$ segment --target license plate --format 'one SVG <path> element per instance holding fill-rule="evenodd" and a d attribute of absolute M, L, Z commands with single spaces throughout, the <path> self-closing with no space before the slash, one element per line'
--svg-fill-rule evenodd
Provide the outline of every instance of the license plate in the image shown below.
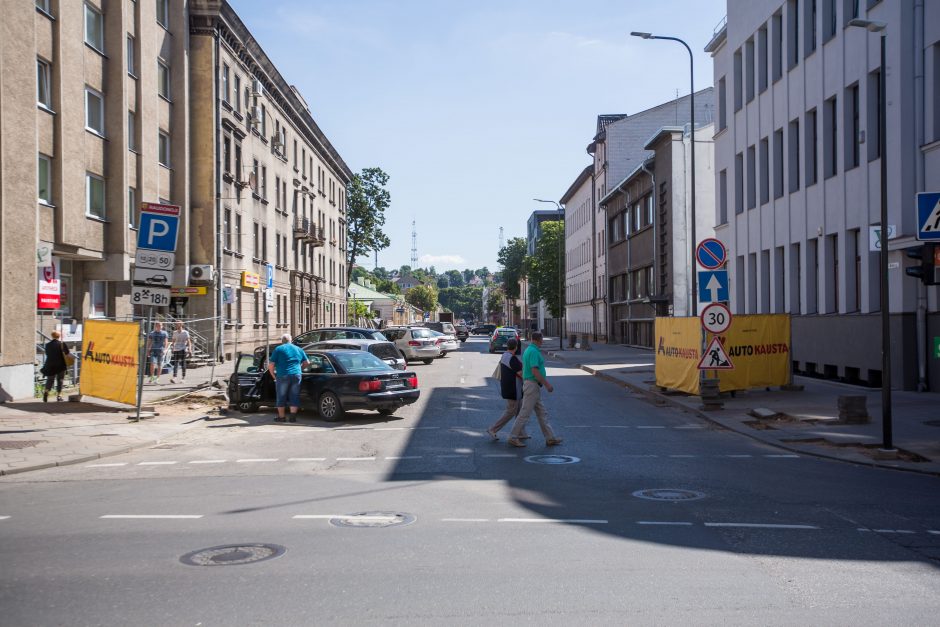
<path fill-rule="evenodd" d="M 397 389 L 402 388 L 404 387 L 404 383 L 398 382 L 390 382 L 386 384 L 386 389 Z"/>

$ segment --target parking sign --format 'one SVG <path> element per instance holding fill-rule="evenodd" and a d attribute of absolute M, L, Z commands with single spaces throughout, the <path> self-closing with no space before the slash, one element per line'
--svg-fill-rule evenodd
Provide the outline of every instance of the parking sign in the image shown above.
<path fill-rule="evenodd" d="M 160 205 L 148 203 L 142 203 L 137 245 L 139 249 L 155 250 L 169 252 L 175 252 L 177 243 L 177 237 L 179 222 L 180 207 L 173 205 Z"/>

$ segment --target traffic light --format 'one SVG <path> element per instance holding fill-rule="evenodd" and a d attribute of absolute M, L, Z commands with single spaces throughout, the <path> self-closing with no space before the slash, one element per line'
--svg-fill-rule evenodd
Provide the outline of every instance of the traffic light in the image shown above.
<path fill-rule="evenodd" d="M 940 245 L 932 243 L 928 243 L 912 248 L 906 249 L 905 253 L 908 258 L 920 260 L 920 265 L 905 268 L 905 273 L 910 276 L 920 279 L 925 285 L 936 285 L 940 284 Z"/>

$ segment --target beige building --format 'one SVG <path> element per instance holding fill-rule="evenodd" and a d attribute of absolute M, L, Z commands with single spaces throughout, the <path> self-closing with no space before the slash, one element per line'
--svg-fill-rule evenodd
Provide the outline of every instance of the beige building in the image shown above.
<path fill-rule="evenodd" d="M 591 341 L 598 341 L 599 315 L 604 308 L 596 306 L 595 279 L 597 275 L 598 256 L 594 253 L 597 248 L 597 221 L 594 215 L 592 188 L 593 165 L 589 165 L 582 170 L 559 201 L 565 208 L 565 326 L 567 335 L 576 334 L 579 339 L 586 337 Z"/>

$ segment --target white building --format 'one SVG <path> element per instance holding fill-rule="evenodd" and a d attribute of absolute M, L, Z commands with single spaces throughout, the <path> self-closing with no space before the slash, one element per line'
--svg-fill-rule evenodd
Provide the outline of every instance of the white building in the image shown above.
<path fill-rule="evenodd" d="M 594 302 L 597 296 L 594 286 L 598 259 L 594 252 L 597 246 L 595 233 L 597 227 L 593 209 L 592 183 L 593 165 L 587 165 L 561 198 L 560 203 L 565 206 L 565 326 L 568 335 L 588 336 L 591 341 L 598 341 L 598 312 Z"/>

